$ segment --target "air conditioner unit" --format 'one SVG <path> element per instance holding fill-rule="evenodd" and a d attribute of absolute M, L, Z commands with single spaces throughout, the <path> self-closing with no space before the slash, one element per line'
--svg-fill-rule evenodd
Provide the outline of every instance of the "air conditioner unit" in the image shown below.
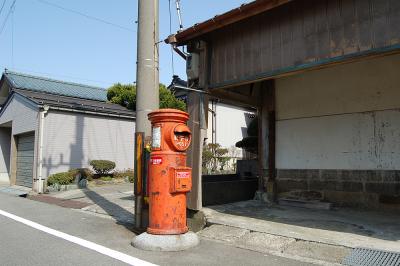
<path fill-rule="evenodd" d="M 186 65 L 186 71 L 188 79 L 189 80 L 195 80 L 199 78 L 199 54 L 197 53 L 192 53 L 187 56 Z"/>

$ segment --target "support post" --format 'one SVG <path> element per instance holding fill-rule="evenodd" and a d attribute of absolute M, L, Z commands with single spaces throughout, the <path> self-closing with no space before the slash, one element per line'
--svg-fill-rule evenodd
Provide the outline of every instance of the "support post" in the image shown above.
<path fill-rule="evenodd" d="M 151 111 L 158 109 L 159 105 L 158 58 L 158 7 L 158 0 L 138 0 L 138 22 L 137 45 L 137 71 L 136 78 L 137 86 L 136 121 L 136 132 L 143 132 L 145 141 L 151 138 L 151 125 L 147 116 Z M 143 199 L 135 197 L 135 213 L 141 213 L 142 206 L 141 203 Z M 140 217 L 136 217 L 135 225 L 147 226 L 140 223 L 146 218 Z"/>
<path fill-rule="evenodd" d="M 270 202 L 275 202 L 277 199 L 276 168 L 276 163 L 275 165 L 276 157 L 276 113 L 275 108 L 276 110 L 275 81 L 270 79 L 266 84 L 266 101 L 268 125 L 268 170 L 267 193 L 267 197 Z"/>
<path fill-rule="evenodd" d="M 259 172 L 260 178 L 259 189 L 263 191 L 267 190 L 267 198 L 269 202 L 275 202 L 277 197 L 276 172 L 275 158 L 276 158 L 275 152 L 276 140 L 276 127 L 275 84 L 274 80 L 268 80 L 263 83 L 260 92 L 259 115 Z"/>
<path fill-rule="evenodd" d="M 188 113 L 190 114 L 190 118 L 188 122 L 188 125 L 192 133 L 192 143 L 187 153 L 187 165 L 192 166 L 192 190 L 187 195 L 187 208 L 193 210 L 200 210 L 202 207 L 202 152 L 204 139 L 207 135 L 208 96 L 194 92 L 190 92 L 188 95 Z"/>

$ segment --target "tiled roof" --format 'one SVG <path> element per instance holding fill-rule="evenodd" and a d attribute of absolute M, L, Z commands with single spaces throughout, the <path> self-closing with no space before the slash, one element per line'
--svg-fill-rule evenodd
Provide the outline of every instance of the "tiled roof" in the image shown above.
<path fill-rule="evenodd" d="M 78 98 L 74 97 L 56 95 L 47 93 L 31 91 L 29 90 L 14 89 L 15 92 L 29 99 L 37 104 L 42 105 L 48 105 L 52 107 L 66 108 L 76 110 L 89 111 L 97 113 L 110 114 L 114 115 L 119 116 L 131 117 L 132 119 L 136 116 L 135 112 L 117 104 L 110 103 L 101 101 Z"/>
<path fill-rule="evenodd" d="M 13 72 L 6 70 L 4 74 L 11 84 L 13 88 L 22 90 L 26 90 L 47 93 L 52 94 L 72 97 L 100 101 L 107 101 L 107 91 L 103 88 L 89 86 L 82 84 L 68 82 L 62 81 L 41 77 L 34 76 L 15 72 Z"/>

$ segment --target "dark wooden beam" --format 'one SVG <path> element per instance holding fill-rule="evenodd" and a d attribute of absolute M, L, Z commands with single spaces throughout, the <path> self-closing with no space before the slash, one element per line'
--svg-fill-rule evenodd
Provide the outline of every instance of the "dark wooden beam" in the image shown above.
<path fill-rule="evenodd" d="M 265 191 L 266 187 L 267 196 L 269 201 L 272 202 L 276 201 L 277 196 L 276 177 L 276 109 L 275 84 L 274 80 L 269 80 L 261 83 L 261 86 L 259 96 L 259 105 L 258 109 L 259 121 L 259 171 L 260 177 L 259 190 Z"/>
<path fill-rule="evenodd" d="M 275 85 L 275 80 L 270 80 L 267 84 L 267 100 L 268 122 L 268 166 L 269 180 L 275 180 L 276 176 L 276 108 Z"/>
<path fill-rule="evenodd" d="M 174 40 L 178 46 L 183 45 L 190 41 L 210 32 L 214 31 L 250 17 L 268 11 L 277 7 L 288 3 L 293 0 L 257 0 L 249 3 L 248 4 L 244 4 L 237 8 L 231 10 L 223 14 L 215 16 L 208 20 L 201 23 L 196 24 L 178 33 L 174 36 Z M 165 42 L 170 44 L 171 38 L 167 38 Z"/>
<path fill-rule="evenodd" d="M 227 90 L 210 90 L 209 93 L 210 95 L 220 99 L 222 100 L 229 101 L 233 103 L 238 103 L 244 106 L 251 107 L 257 107 L 258 105 L 258 101 L 257 97 L 242 94 L 234 92 Z"/>

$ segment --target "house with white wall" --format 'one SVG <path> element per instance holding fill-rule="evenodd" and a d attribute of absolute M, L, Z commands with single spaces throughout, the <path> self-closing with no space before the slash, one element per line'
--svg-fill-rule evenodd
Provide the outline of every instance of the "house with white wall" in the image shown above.
<path fill-rule="evenodd" d="M 101 159 L 110 160 L 116 162 L 116 169 L 133 169 L 135 118 L 135 113 L 119 105 L 108 103 L 106 90 L 101 88 L 12 72 L 6 70 L 3 74 L 0 83 L 0 181 L 32 188 L 36 191 L 42 192 L 46 183 L 46 178 L 52 174 L 78 168 L 88 168 L 90 160 Z"/>
<path fill-rule="evenodd" d="M 288 1 L 256 0 L 183 30 L 166 39 L 175 49 L 183 46 L 192 58 L 197 58 L 196 65 L 198 75 L 189 80 L 189 85 L 205 94 L 257 108 L 259 129 L 258 140 L 259 195 L 268 196 L 269 201 L 276 201 L 277 197 L 299 192 L 311 195 L 318 195 L 318 199 L 341 205 L 383 209 L 400 209 L 400 203 L 400 75 L 400 28 L 397 21 L 400 15 L 400 2 L 385 0 L 355 1 L 308 1 L 294 0 Z M 201 175 L 193 174 L 193 191 L 188 206 L 196 210 L 201 209 Z M 193 126 L 194 136 L 201 136 L 203 128 Z M 197 123 L 202 112 L 193 112 Z M 193 106 L 197 107 L 199 100 L 193 96 Z"/>
<path fill-rule="evenodd" d="M 230 148 L 235 145 L 235 143 L 241 140 L 245 137 L 247 137 L 247 128 L 249 124 L 255 116 L 255 109 L 246 108 L 222 102 L 217 99 L 209 100 L 208 126 L 207 131 L 207 143 L 217 143 L 226 148 Z"/>
<path fill-rule="evenodd" d="M 236 143 L 246 137 L 247 137 L 247 128 L 249 124 L 255 116 L 256 109 L 238 105 L 231 102 L 228 102 L 215 97 L 208 97 L 207 132 L 205 139 L 205 143 L 221 144 L 221 147 L 230 149 L 234 148 Z M 187 81 L 181 80 L 178 76 L 174 76 L 172 83 L 167 87 L 173 91 L 176 97 L 186 102 L 187 102 L 187 95 L 190 90 L 187 86 Z M 242 149 L 236 147 L 237 158 L 242 158 L 243 156 Z"/>

